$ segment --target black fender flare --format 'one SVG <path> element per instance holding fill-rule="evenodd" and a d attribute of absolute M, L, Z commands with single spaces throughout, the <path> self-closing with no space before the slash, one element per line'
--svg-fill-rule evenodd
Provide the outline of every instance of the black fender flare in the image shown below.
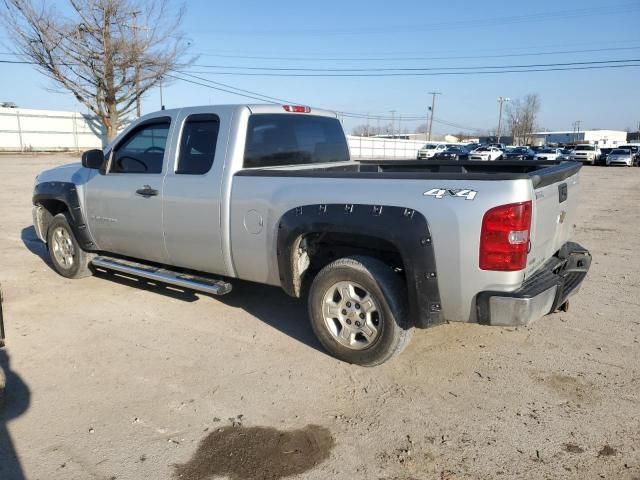
<path fill-rule="evenodd" d="M 96 245 L 89 231 L 85 217 L 80 205 L 77 189 L 75 184 L 68 182 L 59 182 L 53 181 L 38 183 L 35 187 L 32 201 L 34 205 L 44 204 L 48 200 L 53 200 L 66 204 L 69 223 L 78 242 L 84 250 L 90 251 L 95 250 Z"/>
<path fill-rule="evenodd" d="M 400 253 L 405 270 L 410 315 L 416 327 L 424 328 L 444 323 L 438 284 L 433 241 L 427 220 L 421 213 L 409 208 L 393 206 L 360 204 L 316 204 L 297 207 L 286 212 L 278 222 L 277 245 L 277 258 L 281 285 L 289 295 L 298 296 L 299 290 L 296 284 L 294 260 L 300 238 L 306 234 L 327 232 L 362 235 L 390 242 Z"/>

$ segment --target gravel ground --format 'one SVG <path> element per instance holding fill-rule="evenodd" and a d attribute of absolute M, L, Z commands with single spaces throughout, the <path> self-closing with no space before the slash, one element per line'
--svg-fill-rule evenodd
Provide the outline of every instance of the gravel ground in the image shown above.
<path fill-rule="evenodd" d="M 585 167 L 582 172 L 582 197 L 575 239 L 591 250 L 594 260 L 590 274 L 568 313 L 549 315 L 527 328 L 501 328 L 455 323 L 416 333 L 404 354 L 379 368 L 365 369 L 341 363 L 323 353 L 306 320 L 305 304 L 273 288 L 238 281 L 231 294 L 220 299 L 139 285 L 131 281 L 105 276 L 73 281 L 57 276 L 46 263 L 46 251 L 31 228 L 31 192 L 34 175 L 40 170 L 70 160 L 63 156 L 1 156 L 0 281 L 4 290 L 8 345 L 0 354 L 0 365 L 7 375 L 7 396 L 0 422 L 0 479 L 236 479 L 382 479 L 387 480 L 507 478 L 640 479 L 640 262 L 636 247 L 640 234 L 640 169 Z"/>

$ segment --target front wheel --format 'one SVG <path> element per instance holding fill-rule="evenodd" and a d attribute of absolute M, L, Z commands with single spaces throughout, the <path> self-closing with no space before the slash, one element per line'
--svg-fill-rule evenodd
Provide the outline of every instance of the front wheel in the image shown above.
<path fill-rule="evenodd" d="M 408 316 L 406 296 L 406 289 L 402 280 L 389 266 L 374 258 L 362 256 L 340 258 L 325 267 L 317 274 L 311 286 L 308 301 L 309 313 L 312 327 L 321 344 L 335 357 L 347 362 L 364 366 L 374 366 L 382 363 L 401 352 L 408 343 L 411 333 L 411 327 Z"/>
<path fill-rule="evenodd" d="M 81 249 L 70 226 L 65 214 L 62 213 L 55 216 L 52 220 L 47 231 L 47 245 L 49 253 L 54 269 L 62 276 L 75 279 L 90 276 L 92 273 L 89 266 L 92 254 L 88 253 Z"/>

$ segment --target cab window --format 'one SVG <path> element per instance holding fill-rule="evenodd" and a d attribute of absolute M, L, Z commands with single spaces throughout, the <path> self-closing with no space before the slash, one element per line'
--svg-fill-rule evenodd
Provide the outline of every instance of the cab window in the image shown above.
<path fill-rule="evenodd" d="M 177 174 L 196 175 L 202 175 L 207 173 L 213 165 L 215 154 L 220 122 L 218 116 L 211 114 L 196 114 L 188 117 L 184 124 L 180 144 L 180 149 L 178 163 Z"/>
<path fill-rule="evenodd" d="M 110 169 L 111 173 L 150 174 L 158 174 L 162 173 L 164 155 L 170 126 L 170 119 L 161 119 L 152 123 L 144 124 L 130 132 L 116 147 L 114 151 Z"/>

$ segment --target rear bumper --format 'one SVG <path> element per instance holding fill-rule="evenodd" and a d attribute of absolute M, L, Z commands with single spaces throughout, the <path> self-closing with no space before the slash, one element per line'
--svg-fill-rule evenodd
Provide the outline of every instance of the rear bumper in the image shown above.
<path fill-rule="evenodd" d="M 545 315 L 553 312 L 565 303 L 570 296 L 577 293 L 589 269 L 591 262 L 591 255 L 587 250 L 575 243 L 566 243 L 558 254 L 551 259 L 537 272 L 525 281 L 521 288 L 512 292 L 485 291 L 478 294 L 476 300 L 477 315 L 479 323 L 490 325 L 509 326 L 520 326 L 525 325 Z"/>

